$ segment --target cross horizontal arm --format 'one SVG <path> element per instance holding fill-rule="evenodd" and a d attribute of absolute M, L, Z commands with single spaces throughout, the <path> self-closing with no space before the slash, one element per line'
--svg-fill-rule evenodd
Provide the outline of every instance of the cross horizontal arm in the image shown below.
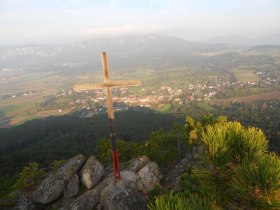
<path fill-rule="evenodd" d="M 80 91 L 91 90 L 98 89 L 111 88 L 118 87 L 135 86 L 139 86 L 141 85 L 141 81 L 135 80 L 132 80 L 128 81 L 118 81 L 106 83 L 88 84 L 75 85 L 73 88 L 74 90 L 78 92 Z"/>

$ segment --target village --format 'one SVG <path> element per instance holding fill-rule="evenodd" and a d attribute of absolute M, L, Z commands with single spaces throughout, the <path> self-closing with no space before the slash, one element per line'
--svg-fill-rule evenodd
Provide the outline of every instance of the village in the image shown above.
<path fill-rule="evenodd" d="M 217 95 L 217 93 L 231 89 L 238 88 L 248 88 L 270 86 L 278 80 L 274 78 L 265 77 L 263 72 L 257 72 L 259 80 L 247 81 L 228 81 L 221 77 L 214 80 L 205 82 L 204 84 L 194 83 L 195 84 L 190 83 L 185 87 L 179 88 L 167 86 L 161 86 L 156 89 L 151 89 L 143 87 L 139 89 L 129 88 L 119 88 L 113 89 L 113 99 L 115 111 L 121 111 L 136 107 L 149 108 L 157 110 L 162 110 L 171 105 L 180 105 L 187 104 L 193 101 L 208 101 Z M 68 110 L 72 112 L 81 112 L 86 113 L 90 116 L 97 113 L 101 113 L 106 111 L 106 94 L 104 89 L 80 92 L 76 92 L 72 89 L 63 90 L 54 95 L 46 100 L 46 102 L 42 103 L 40 107 L 41 110 L 56 109 L 61 112 Z M 60 103 L 56 102 L 60 100 Z"/>
<path fill-rule="evenodd" d="M 257 89 L 268 88 L 277 84 L 277 78 L 270 75 L 263 71 L 255 71 L 253 79 L 242 80 L 222 77 L 218 77 L 214 79 L 209 79 L 201 83 L 194 81 L 186 83 L 181 87 L 174 85 L 172 86 L 164 83 L 151 87 L 145 84 L 145 80 L 141 87 L 135 88 L 119 88 L 113 89 L 113 99 L 115 111 L 120 111 L 139 108 L 145 108 L 163 111 L 167 111 L 171 107 L 185 105 L 190 103 L 193 101 L 209 101 L 213 99 L 229 97 L 224 94 L 228 94 L 231 90 Z M 53 113 L 84 113 L 83 116 L 91 116 L 98 113 L 106 112 L 106 95 L 104 89 L 97 90 L 78 92 L 75 91 L 71 88 L 67 89 L 64 89 L 46 97 L 42 103 L 36 105 L 37 112 L 44 111 L 50 111 Z M 2 95 L 2 100 L 15 98 L 15 99 L 31 95 L 38 94 L 35 89 Z"/>

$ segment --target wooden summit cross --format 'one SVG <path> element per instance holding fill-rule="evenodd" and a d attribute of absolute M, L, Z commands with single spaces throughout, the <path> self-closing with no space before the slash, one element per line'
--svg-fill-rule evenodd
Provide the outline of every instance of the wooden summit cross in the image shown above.
<path fill-rule="evenodd" d="M 117 148 L 114 129 L 114 113 L 112 97 L 112 88 L 119 87 L 133 86 L 137 86 L 141 85 L 141 81 L 136 80 L 126 81 L 111 82 L 110 79 L 108 57 L 106 52 L 102 52 L 102 56 L 103 79 L 104 83 L 93 84 L 89 84 L 75 85 L 74 88 L 75 91 L 80 91 L 98 89 L 104 89 L 106 90 L 107 100 L 107 104 L 108 116 L 110 128 L 110 137 L 112 144 L 112 159 L 113 169 L 115 180 L 116 182 L 120 180 L 121 179 L 120 174 L 119 154 Z"/>

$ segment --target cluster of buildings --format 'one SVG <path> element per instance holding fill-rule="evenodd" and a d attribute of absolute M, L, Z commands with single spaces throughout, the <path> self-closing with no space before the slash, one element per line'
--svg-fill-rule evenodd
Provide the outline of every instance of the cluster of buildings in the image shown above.
<path fill-rule="evenodd" d="M 208 91 L 204 91 L 212 88 L 206 88 L 202 86 L 196 85 L 189 85 L 189 87 L 185 89 L 181 88 L 174 88 L 167 86 L 161 86 L 158 91 L 151 91 L 144 88 L 138 91 L 129 89 L 127 88 L 113 89 L 113 97 L 114 107 L 116 111 L 126 110 L 130 107 L 137 107 L 157 108 L 162 106 L 165 104 L 180 104 L 186 103 L 193 100 L 207 100 L 216 94 L 215 90 Z M 73 98 L 68 103 L 64 105 L 65 109 L 75 110 L 84 109 L 90 110 L 94 112 L 102 112 L 106 110 L 106 94 L 104 90 L 97 90 L 81 92 L 77 93 L 70 89 L 71 90 L 64 90 L 60 92 L 55 95 L 56 98 L 63 97 Z"/>
<path fill-rule="evenodd" d="M 229 89 L 260 86 L 268 86 L 276 82 L 276 78 L 269 77 L 266 73 L 261 71 L 256 73 L 258 76 L 258 80 L 250 81 L 238 81 L 227 79 L 222 77 L 208 81 L 202 84 L 200 83 L 190 83 L 186 86 L 178 88 L 167 86 L 167 85 L 158 87 L 158 89 L 148 89 L 144 88 L 140 89 L 130 88 L 132 89 L 124 88 L 113 89 L 113 97 L 114 107 L 116 111 L 126 110 L 130 107 L 144 107 L 157 109 L 162 107 L 167 104 L 174 105 L 179 105 L 186 104 L 192 101 L 208 101 L 218 93 Z M 61 112 L 66 110 L 75 111 L 83 109 L 88 110 L 94 113 L 102 112 L 106 111 L 106 94 L 104 89 L 80 92 L 76 92 L 72 89 L 66 89 L 68 90 L 63 90 L 50 97 L 40 105 L 40 110 L 54 110 L 56 109 Z M 21 92 L 16 94 L 7 95 L 6 97 L 15 97 L 33 94 L 36 91 L 29 91 L 25 92 Z M 2 73 L 11 71 L 8 69 L 2 69 Z"/>
<path fill-rule="evenodd" d="M 113 97 L 114 107 L 116 111 L 126 110 L 130 107 L 138 107 L 159 108 L 166 104 L 177 104 L 179 105 L 188 103 L 192 101 L 208 101 L 219 92 L 231 88 L 241 88 L 254 86 L 263 84 L 270 85 L 277 80 L 266 77 L 264 72 L 256 72 L 260 80 L 250 81 L 229 81 L 221 77 L 203 84 L 195 83 L 197 84 L 189 84 L 188 86 L 180 88 L 176 88 L 168 86 L 162 86 L 157 90 L 149 90 L 144 88 L 137 90 L 125 88 L 113 89 Z M 78 93 L 71 89 L 67 90 L 64 90 L 55 95 L 56 98 L 63 97 L 67 97 L 72 99 L 66 104 L 65 103 L 63 109 L 74 110 L 78 110 L 83 109 L 91 111 L 95 113 L 106 111 L 106 95 L 105 90 L 97 90 L 81 92 Z"/>

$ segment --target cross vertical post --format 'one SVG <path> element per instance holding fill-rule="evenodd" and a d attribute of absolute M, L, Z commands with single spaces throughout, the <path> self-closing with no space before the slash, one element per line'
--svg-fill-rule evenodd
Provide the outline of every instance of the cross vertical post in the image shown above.
<path fill-rule="evenodd" d="M 120 171 L 119 154 L 117 148 L 115 136 L 114 125 L 114 114 L 112 96 L 112 88 L 110 87 L 106 87 L 107 103 L 108 118 L 109 122 L 110 130 L 110 138 L 112 145 L 112 157 L 113 171 L 115 179 L 115 181 L 119 181 L 121 179 L 120 175 Z M 109 66 L 108 61 L 108 57 L 106 52 L 103 52 L 102 55 L 102 63 L 104 80 L 104 84 L 109 84 L 110 82 Z"/>
<path fill-rule="evenodd" d="M 105 89 L 107 98 L 107 107 L 109 124 L 110 132 L 110 139 L 112 143 L 112 159 L 113 171 L 115 179 L 115 183 L 121 179 L 120 172 L 119 154 L 117 148 L 116 140 L 116 136 L 114 128 L 115 121 L 114 120 L 114 113 L 112 97 L 112 88 L 120 87 L 133 86 L 137 86 L 141 85 L 141 81 L 136 80 L 112 82 L 110 79 L 109 66 L 107 53 L 103 51 L 101 56 L 102 60 L 103 78 L 103 83 L 93 84 L 86 84 L 76 85 L 72 88 L 78 92 L 88 90 L 101 89 Z"/>

